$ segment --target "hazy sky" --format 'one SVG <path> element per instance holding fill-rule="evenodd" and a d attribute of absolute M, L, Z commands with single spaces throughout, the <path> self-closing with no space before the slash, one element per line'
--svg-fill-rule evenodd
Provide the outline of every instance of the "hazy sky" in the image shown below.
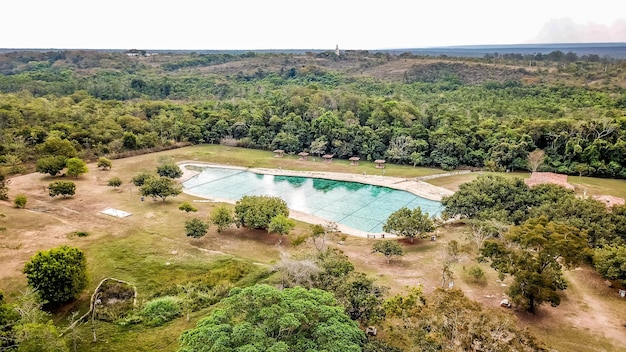
<path fill-rule="evenodd" d="M 537 42 L 626 41 L 626 0 L 521 0 L 515 1 L 497 0 L 367 0 L 363 1 L 331 0 L 300 1 L 296 0 L 145 1 L 129 0 L 88 1 L 68 0 L 3 0 L 0 8 L 3 15 L 0 21 L 0 48 L 7 48 L 213 49 L 333 49 L 337 43 L 343 49 L 376 49 L 483 44 L 511 44 Z"/>

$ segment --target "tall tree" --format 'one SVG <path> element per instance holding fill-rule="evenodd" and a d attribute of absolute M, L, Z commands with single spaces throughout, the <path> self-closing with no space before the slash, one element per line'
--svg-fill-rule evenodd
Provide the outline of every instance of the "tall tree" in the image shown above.
<path fill-rule="evenodd" d="M 229 297 L 222 300 L 219 308 L 215 309 L 208 317 L 201 320 L 195 328 L 184 332 L 180 338 L 181 352 L 202 351 L 316 351 L 341 352 L 361 351 L 361 345 L 365 338 L 364 333 L 359 329 L 357 324 L 349 319 L 338 304 L 332 294 L 316 289 L 307 290 L 301 287 L 288 288 L 281 291 L 267 285 L 257 285 L 241 289 L 233 289 Z"/>
<path fill-rule="evenodd" d="M 481 252 L 483 256 L 491 260 L 491 266 L 503 276 L 509 273 L 513 278 L 513 282 L 509 288 L 508 293 L 514 303 L 530 312 L 534 312 L 538 306 L 545 302 L 549 302 L 552 306 L 557 306 L 561 303 L 558 291 L 566 289 L 567 285 L 562 275 L 562 266 L 569 268 L 580 262 L 589 252 L 587 245 L 587 234 L 577 228 L 560 223 L 549 222 L 546 217 L 530 219 L 521 225 L 512 227 L 504 236 L 504 240 L 491 240 L 486 242 Z"/>

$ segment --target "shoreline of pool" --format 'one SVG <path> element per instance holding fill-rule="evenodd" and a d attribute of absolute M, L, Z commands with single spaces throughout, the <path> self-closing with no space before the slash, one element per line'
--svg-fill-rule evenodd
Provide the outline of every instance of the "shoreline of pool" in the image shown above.
<path fill-rule="evenodd" d="M 350 174 L 331 172 L 301 171 L 282 169 L 252 168 L 237 166 L 194 161 L 182 161 L 177 163 L 183 172 L 180 183 L 182 183 L 199 174 L 198 171 L 188 169 L 188 166 L 201 168 L 207 167 L 233 169 L 238 170 L 247 171 L 259 174 L 264 174 L 278 176 L 292 176 L 334 180 L 339 181 L 355 182 L 372 185 L 385 187 L 408 192 L 423 198 L 440 202 L 443 196 L 452 195 L 452 191 L 413 179 L 386 176 Z M 314 215 L 290 209 L 290 217 L 307 223 L 325 225 L 329 223 L 328 219 L 321 218 Z M 387 237 L 396 237 L 388 234 L 368 232 L 360 230 L 338 223 L 337 224 L 337 230 L 343 233 L 360 237 L 369 237 L 380 238 L 383 234 Z M 192 192 L 183 187 L 184 193 L 204 199 L 208 199 L 219 202 L 235 204 L 236 200 L 220 198 L 210 197 Z"/>

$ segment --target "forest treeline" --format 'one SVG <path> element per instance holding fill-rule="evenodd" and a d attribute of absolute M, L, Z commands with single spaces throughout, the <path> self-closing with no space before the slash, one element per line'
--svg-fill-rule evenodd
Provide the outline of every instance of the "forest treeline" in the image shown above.
<path fill-rule="evenodd" d="M 333 154 L 339 158 L 358 156 L 365 160 L 385 159 L 389 162 L 452 169 L 465 167 L 499 170 L 526 170 L 528 152 L 541 148 L 547 156 L 539 171 L 626 178 L 626 118 L 625 61 L 557 52 L 539 57 L 501 55 L 482 58 L 438 58 L 363 52 L 290 54 L 165 54 L 148 57 L 130 57 L 122 53 L 103 53 L 91 51 L 60 51 L 46 53 L 20 52 L 0 54 L 0 161 L 17 172 L 21 163 L 32 163 L 47 154 L 45 142 L 52 137 L 71 142 L 81 158 L 93 160 L 100 156 L 165 147 L 179 143 L 225 143 L 259 149 L 282 149 L 289 153 Z"/>

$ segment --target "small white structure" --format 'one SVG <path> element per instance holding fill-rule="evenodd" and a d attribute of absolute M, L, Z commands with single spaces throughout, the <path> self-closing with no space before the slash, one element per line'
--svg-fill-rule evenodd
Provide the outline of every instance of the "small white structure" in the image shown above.
<path fill-rule="evenodd" d="M 120 210 L 112 208 L 107 208 L 103 210 L 102 209 L 101 213 L 119 218 L 123 218 L 132 215 L 132 213 L 127 212 Z"/>

